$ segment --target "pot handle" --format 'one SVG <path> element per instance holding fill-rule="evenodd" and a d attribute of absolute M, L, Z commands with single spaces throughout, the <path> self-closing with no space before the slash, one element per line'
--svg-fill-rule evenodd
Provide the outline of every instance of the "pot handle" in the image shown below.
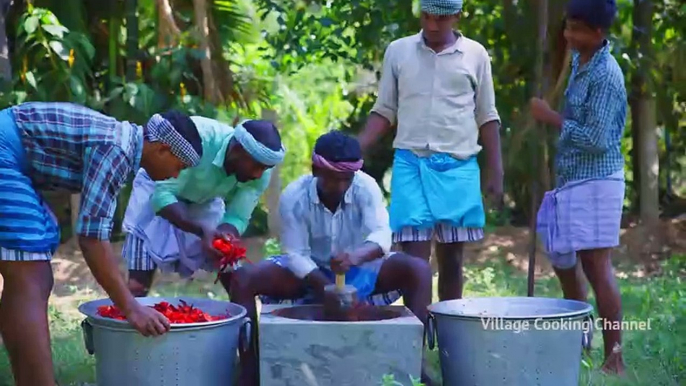
<path fill-rule="evenodd" d="M 242 347 L 241 348 L 243 352 L 247 352 L 252 344 L 252 332 L 253 324 L 252 320 L 248 317 L 244 317 L 240 329 L 239 337 L 240 341 Z"/>
<path fill-rule="evenodd" d="M 436 331 L 435 333 L 436 327 L 436 321 L 434 316 L 430 313 L 428 313 L 427 324 L 426 328 L 427 340 L 429 350 L 433 350 L 435 348 L 436 338 Z"/>
<path fill-rule="evenodd" d="M 81 327 L 82 329 L 85 347 L 89 355 L 94 355 L 93 336 L 93 326 L 89 323 L 87 319 L 84 319 L 81 323 Z"/>

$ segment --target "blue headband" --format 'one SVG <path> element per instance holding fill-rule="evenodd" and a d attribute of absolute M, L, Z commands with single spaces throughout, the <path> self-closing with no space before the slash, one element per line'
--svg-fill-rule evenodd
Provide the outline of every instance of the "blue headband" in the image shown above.
<path fill-rule="evenodd" d="M 462 11 L 463 1 L 461 0 L 421 0 L 421 10 L 429 14 L 442 16 L 453 15 L 457 14 Z"/>
<path fill-rule="evenodd" d="M 234 128 L 234 137 L 249 154 L 258 162 L 267 166 L 274 166 L 282 163 L 285 155 L 285 148 L 283 145 L 279 151 L 275 151 L 270 149 L 258 141 L 247 131 L 243 125 L 244 121 Z"/>

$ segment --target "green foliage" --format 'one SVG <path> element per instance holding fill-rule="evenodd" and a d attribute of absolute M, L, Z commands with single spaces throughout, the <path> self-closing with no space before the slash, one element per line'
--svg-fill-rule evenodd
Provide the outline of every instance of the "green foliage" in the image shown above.
<path fill-rule="evenodd" d="M 634 264 L 620 265 L 616 268 L 622 299 L 624 317 L 628 320 L 651 320 L 651 329 L 647 331 L 626 330 L 623 337 L 623 349 L 628 368 L 627 376 L 622 379 L 604 375 L 599 371 L 603 358 L 601 333 L 594 338 L 592 356 L 583 358 L 580 385 L 618 386 L 669 385 L 682 385 L 686 379 L 686 359 L 683 355 L 686 349 L 686 256 L 680 255 L 662 263 L 660 272 L 649 277 L 644 277 Z M 76 295 L 71 301 L 64 296 L 59 299 L 60 306 L 50 305 L 49 312 L 53 351 L 57 380 L 60 384 L 71 385 L 95 382 L 95 367 L 94 358 L 85 352 L 81 330 L 78 326 L 83 317 L 76 310 L 76 305 L 80 302 L 102 298 L 103 294 L 99 289 L 86 289 L 57 282 L 64 292 Z M 526 274 L 510 265 L 502 258 L 494 258 L 483 264 L 469 264 L 465 267 L 470 273 L 465 283 L 465 296 L 471 298 L 493 296 L 523 296 L 526 292 Z M 206 280 L 199 279 L 189 282 L 163 280 L 154 287 L 152 296 L 184 296 L 213 298 L 227 300 L 227 295 L 218 284 L 213 284 L 214 277 L 210 275 Z M 553 277 L 543 277 L 536 280 L 536 296 L 562 297 L 557 279 Z M 377 383 L 382 386 L 418 386 L 417 380 L 394 379 L 388 374 Z M 437 350 L 425 353 L 433 374 L 438 376 L 440 372 Z M 0 386 L 13 385 L 9 371 L 0 371 Z M 0 369 L 10 369 L 5 350 L 0 350 Z M 277 253 L 276 244 L 273 240 L 265 250 L 265 255 Z M 590 304 L 595 304 L 595 299 L 590 299 Z"/>
<path fill-rule="evenodd" d="M 363 126 L 375 97 L 375 85 L 367 79 L 377 77 L 384 51 L 391 41 L 418 32 L 420 28 L 416 1 L 375 2 L 370 0 L 358 0 L 346 2 L 315 1 L 256 0 L 265 19 L 274 20 L 279 26 L 268 32 L 267 39 L 273 50 L 268 52 L 275 67 L 283 71 L 296 71 L 308 65 L 328 59 L 346 66 L 347 82 L 355 86 L 345 97 L 353 108 L 342 128 L 355 133 Z M 503 129 L 501 133 L 505 167 L 506 189 L 512 218 L 522 225 L 529 209 L 532 182 L 541 178 L 532 172 L 534 150 L 549 142 L 549 160 L 554 158 L 553 135 L 547 136 L 535 131 L 525 131 L 527 118 L 526 101 L 535 94 L 534 63 L 536 56 L 535 37 L 537 33 L 536 8 L 532 2 L 482 0 L 466 3 L 459 27 L 466 36 L 483 44 L 491 53 L 497 105 L 501 116 Z M 686 48 L 683 18 L 686 11 L 680 1 L 655 2 L 654 31 L 655 58 L 651 60 L 654 89 L 658 103 L 658 118 L 662 140 L 668 131 L 672 134 L 672 166 L 670 176 L 683 186 L 683 160 L 674 158 L 686 148 L 686 121 L 681 119 L 686 111 L 686 98 L 684 92 Z M 613 53 L 625 71 L 628 90 L 632 73 L 636 70 L 637 56 L 631 47 L 632 29 L 632 1 L 619 1 L 619 19 L 612 31 Z M 553 74 L 561 68 L 563 43 L 561 31 L 564 2 L 549 2 L 550 14 L 549 20 L 550 64 Z M 386 138 L 372 153 L 364 168 L 381 183 L 391 163 L 390 138 Z M 632 148 L 631 139 L 628 134 L 622 146 L 628 160 Z M 661 144 L 661 166 L 667 162 L 667 152 Z M 628 174 L 631 179 L 633 165 L 627 161 Z M 553 86 L 555 79 L 548 79 L 549 86 Z"/>
<path fill-rule="evenodd" d="M 410 384 L 406 385 L 398 381 L 396 381 L 394 375 L 390 374 L 386 375 L 384 375 L 382 379 L 381 386 L 423 386 L 425 385 L 418 380 L 413 377 L 410 377 Z"/>
<path fill-rule="evenodd" d="M 70 31 L 62 25 L 52 12 L 46 9 L 29 7 L 27 12 L 20 18 L 13 67 L 19 69 L 19 75 L 12 84 L 6 84 L 0 99 L 2 105 L 16 104 L 28 100 L 72 101 L 85 104 L 88 97 L 88 82 L 91 75 L 90 64 L 94 54 L 94 49 L 87 37 L 80 33 Z"/>
<path fill-rule="evenodd" d="M 271 238 L 267 240 L 266 239 L 263 249 L 263 256 L 272 256 L 279 255 L 283 252 L 282 251 L 281 247 L 277 239 Z"/>

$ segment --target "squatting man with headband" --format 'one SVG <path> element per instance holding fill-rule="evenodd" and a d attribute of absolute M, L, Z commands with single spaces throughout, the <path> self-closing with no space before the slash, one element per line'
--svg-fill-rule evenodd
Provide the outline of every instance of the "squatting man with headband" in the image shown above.
<path fill-rule="evenodd" d="M 127 234 L 122 252 L 129 269 L 128 289 L 136 296 L 146 296 L 152 284 L 155 271 L 176 272 L 182 277 L 189 277 L 199 270 L 214 271 L 222 255 L 211 245 L 214 239 L 227 237 L 240 238 L 247 228 L 253 211 L 269 183 L 272 168 L 283 161 L 285 153 L 277 128 L 271 122 L 263 120 L 246 120 L 234 128 L 209 118 L 192 116 L 202 141 L 203 155 L 198 166 L 182 171 L 177 178 L 154 182 L 145 170 L 140 170 L 133 183 L 133 188 L 122 227 Z M 229 292 L 232 272 L 223 272 L 219 275 L 223 286 Z"/>
<path fill-rule="evenodd" d="M 187 115 L 177 112 L 155 114 L 144 127 L 121 121 L 82 106 L 66 103 L 24 103 L 0 111 L 0 274 L 4 279 L 4 288 L 0 302 L 0 331 L 10 359 L 15 384 L 19 386 L 55 386 L 47 311 L 53 280 L 50 261 L 60 242 L 59 225 L 39 192 L 59 190 L 81 194 L 81 203 L 75 232 L 85 259 L 93 275 L 134 328 L 144 335 L 158 335 L 170 330 L 169 322 L 162 314 L 137 302 L 128 289 L 119 269 L 110 242 L 117 197 L 125 183 L 140 166 L 155 181 L 177 176 L 182 169 L 197 165 L 203 154 L 202 144 L 195 125 Z"/>
<path fill-rule="evenodd" d="M 427 318 L 427 307 L 431 301 L 431 269 L 427 261 L 399 252 L 391 252 L 392 235 L 389 225 L 388 214 L 380 187 L 374 179 L 360 170 L 363 164 L 360 146 L 357 140 L 338 131 L 330 131 L 317 139 L 312 156 L 312 173 L 302 176 L 288 185 L 280 195 L 279 212 L 282 225 L 280 239 L 284 254 L 269 257 L 255 264 L 244 265 L 235 271 L 230 293 L 231 300 L 247 309 L 253 323 L 257 323 L 256 296 L 260 297 L 262 304 L 288 303 L 295 304 L 321 303 L 325 295 L 324 287 L 334 281 L 335 274 L 345 274 L 346 284 L 356 287 L 359 302 L 371 305 L 388 305 L 403 297 L 404 303 L 423 323 Z M 259 386 L 257 346 L 257 329 L 253 329 L 250 349 L 241 352 L 240 386 Z M 432 384 L 425 373 L 422 380 L 428 386 Z"/>

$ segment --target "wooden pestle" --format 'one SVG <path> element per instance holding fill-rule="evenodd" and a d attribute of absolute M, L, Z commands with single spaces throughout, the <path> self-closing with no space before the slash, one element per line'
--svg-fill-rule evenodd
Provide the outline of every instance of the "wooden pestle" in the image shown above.
<path fill-rule="evenodd" d="M 336 288 L 339 291 L 343 290 L 345 286 L 345 274 L 336 274 L 335 280 Z"/>
<path fill-rule="evenodd" d="M 325 291 L 330 294 L 335 294 L 336 296 L 325 298 L 324 309 L 324 314 L 328 320 L 337 320 L 339 321 L 346 320 L 348 311 L 357 301 L 357 294 L 355 287 L 345 284 L 345 274 L 337 274 L 335 277 L 335 284 L 331 284 L 326 287 Z"/>

